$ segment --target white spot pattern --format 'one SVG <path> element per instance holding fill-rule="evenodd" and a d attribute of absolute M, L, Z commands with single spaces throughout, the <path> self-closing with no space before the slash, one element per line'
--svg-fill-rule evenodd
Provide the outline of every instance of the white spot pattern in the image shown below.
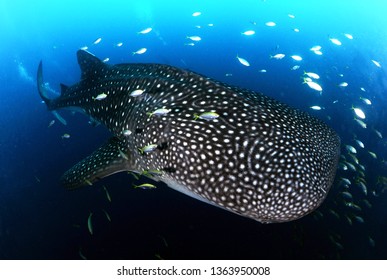
<path fill-rule="evenodd" d="M 52 105 L 53 109 L 70 106 L 77 106 L 107 126 L 119 140 L 113 144 L 128 152 L 129 161 L 124 164 L 132 170 L 160 170 L 159 179 L 185 186 L 186 190 L 228 210 L 262 222 L 282 222 L 297 219 L 314 210 L 324 200 L 333 181 L 338 159 L 340 140 L 336 134 L 321 121 L 261 94 L 229 86 L 194 73 L 165 65 L 145 64 L 100 65 L 98 59 L 85 52 L 79 52 L 78 57 L 82 71 L 81 82 L 67 89 Z M 89 182 L 110 165 L 123 162 L 116 151 L 107 155 L 101 147 L 100 153 L 84 160 L 65 173 L 63 180 L 73 187 L 82 183 L 78 177 L 84 176 Z M 194 115 L 204 112 L 215 112 L 220 116 L 212 120 L 195 119 Z M 167 108 L 171 110 L 167 115 L 149 117 L 148 113 L 160 108 Z M 138 149 L 157 142 L 157 148 L 149 153 L 141 154 Z M 103 92 L 108 96 L 97 102 L 91 98 Z M 136 97 L 129 96 L 135 89 L 143 89 L 144 93 Z M 122 131 L 132 131 L 130 135 L 122 137 Z"/>

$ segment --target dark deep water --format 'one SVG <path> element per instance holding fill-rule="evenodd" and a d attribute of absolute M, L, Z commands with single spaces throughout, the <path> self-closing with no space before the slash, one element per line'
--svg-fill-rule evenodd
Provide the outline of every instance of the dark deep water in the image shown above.
<path fill-rule="evenodd" d="M 89 259 L 256 259 L 387 259 L 387 203 L 386 102 L 387 97 L 386 55 L 387 21 L 383 12 L 387 7 L 380 1 L 300 1 L 268 1 L 213 1 L 136 1 L 82 2 L 74 1 L 58 4 L 47 1 L 0 1 L 0 132 L 0 259 L 80 259 L 82 254 Z M 65 127 L 58 120 L 49 128 L 49 123 L 55 118 L 40 101 L 36 86 L 36 72 L 39 61 L 44 60 L 44 77 L 54 91 L 59 91 L 59 83 L 72 84 L 78 81 L 80 73 L 75 54 L 78 48 L 85 47 L 100 58 L 108 58 L 111 64 L 127 62 L 165 63 L 197 72 L 224 82 L 261 92 L 318 117 L 335 129 L 342 141 L 342 158 L 334 186 L 319 210 L 295 222 L 264 225 L 192 199 L 161 184 L 155 189 L 145 190 L 132 188 L 138 181 L 133 176 L 123 173 L 106 178 L 92 186 L 69 192 L 60 186 L 58 180 L 62 173 L 101 145 L 111 136 L 104 126 L 92 127 L 85 116 L 67 111 L 60 112 L 69 124 Z M 317 73 L 321 78 L 314 81 L 323 87 L 322 95 L 301 82 L 304 71 Z M 367 128 L 362 128 L 355 120 L 353 106 L 365 112 Z M 88 232 L 87 219 L 92 211 L 94 235 Z M 250 67 L 243 66 L 236 58 L 237 54 L 250 62 Z M 358 152 L 351 157 L 345 145 L 354 146 Z M 200 42 L 193 42 L 185 37 L 194 35 L 202 37 Z M 309 49 L 320 44 L 322 55 L 316 54 Z M 147 53 L 132 56 L 132 52 L 147 47 Z M 276 60 L 269 55 L 286 54 L 283 59 Z M 304 60 L 295 62 L 290 55 L 300 55 Z M 106 186 L 112 198 L 110 203 L 102 186 Z M 136 34 L 148 27 L 154 28 L 147 34 Z M 246 30 L 255 30 L 252 36 L 241 35 Z M 359 182 L 365 182 L 367 194 L 359 187 Z M 343 45 L 332 44 L 331 38 L 337 38 Z M 310 109 L 314 104 L 324 108 L 318 111 Z M 343 197 L 344 190 L 352 195 L 352 199 Z M 361 98 L 368 98 L 373 103 L 369 106 Z M 365 147 L 361 148 L 354 139 L 362 141 Z M 270 21 L 277 23 L 274 27 L 265 26 Z M 104 210 L 110 214 L 111 222 L 106 218 Z M 201 16 L 191 16 L 196 11 L 202 12 Z M 68 139 L 60 137 L 66 133 L 72 136 Z M 98 38 L 103 38 L 97 45 L 92 43 Z M 354 171 L 349 168 L 348 162 L 356 167 Z M 350 180 L 352 184 L 346 184 L 342 178 Z M 349 83 L 346 87 L 338 85 L 343 82 Z M 142 178 L 139 182 L 152 182 Z M 297 64 L 299 69 L 291 70 Z"/>

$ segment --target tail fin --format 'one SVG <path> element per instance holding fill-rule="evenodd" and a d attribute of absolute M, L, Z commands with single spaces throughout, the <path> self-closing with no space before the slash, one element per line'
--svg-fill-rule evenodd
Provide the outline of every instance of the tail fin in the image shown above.
<path fill-rule="evenodd" d="M 51 101 L 48 97 L 47 91 L 44 84 L 43 80 L 42 69 L 42 60 L 39 64 L 37 75 L 37 85 L 39 93 L 39 94 L 42 99 L 46 104 L 49 109 L 50 109 Z"/>

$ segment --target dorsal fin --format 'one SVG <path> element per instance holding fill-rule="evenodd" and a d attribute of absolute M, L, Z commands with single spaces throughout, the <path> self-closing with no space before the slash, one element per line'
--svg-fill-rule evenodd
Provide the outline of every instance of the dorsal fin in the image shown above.
<path fill-rule="evenodd" d="M 78 62 L 81 69 L 81 80 L 89 80 L 93 81 L 97 79 L 108 67 L 108 65 L 104 64 L 101 60 L 89 52 L 88 52 L 84 50 L 78 50 L 77 55 Z"/>

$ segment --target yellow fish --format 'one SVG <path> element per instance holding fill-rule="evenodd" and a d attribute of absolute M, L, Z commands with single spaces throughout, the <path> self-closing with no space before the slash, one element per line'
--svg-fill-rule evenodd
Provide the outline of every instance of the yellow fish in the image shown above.
<path fill-rule="evenodd" d="M 111 202 L 111 197 L 106 187 L 104 185 L 103 188 L 105 190 L 106 196 L 109 202 Z"/>
<path fill-rule="evenodd" d="M 111 222 L 111 218 L 109 214 L 103 209 L 103 211 L 105 214 L 105 215 L 109 222 Z"/>

